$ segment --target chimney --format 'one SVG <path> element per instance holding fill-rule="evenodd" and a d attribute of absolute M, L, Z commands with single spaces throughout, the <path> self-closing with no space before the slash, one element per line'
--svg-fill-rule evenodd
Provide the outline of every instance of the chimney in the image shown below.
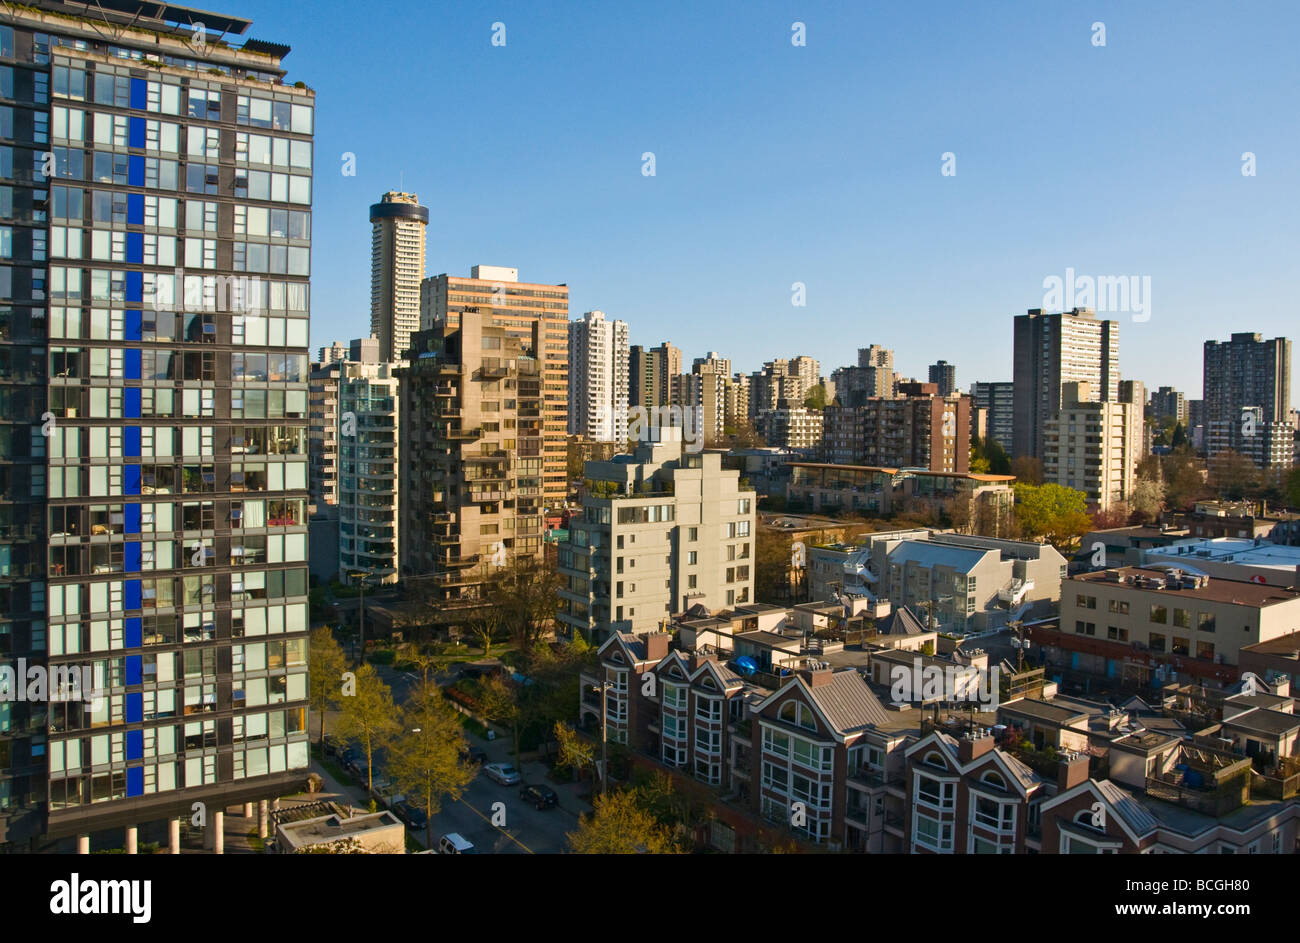
<path fill-rule="evenodd" d="M 1058 763 L 1058 787 L 1061 792 L 1068 790 L 1086 781 L 1089 777 L 1089 756 L 1085 753 L 1063 753 Z"/>
<path fill-rule="evenodd" d="M 996 740 L 987 729 L 978 728 L 963 736 L 958 745 L 958 761 L 964 764 L 968 763 L 991 752 L 996 746 Z"/>
<path fill-rule="evenodd" d="M 810 660 L 796 673 L 813 689 L 830 683 L 833 675 L 833 670 L 828 663 Z"/>
<path fill-rule="evenodd" d="M 706 652 L 698 651 L 692 653 L 690 659 L 690 666 L 692 673 L 707 662 L 712 662 L 716 664 L 718 661 L 718 656 L 716 650 L 710 650 Z"/>
<path fill-rule="evenodd" d="M 669 647 L 670 633 L 660 632 L 655 632 L 644 635 L 647 659 L 656 663 L 667 656 Z"/>

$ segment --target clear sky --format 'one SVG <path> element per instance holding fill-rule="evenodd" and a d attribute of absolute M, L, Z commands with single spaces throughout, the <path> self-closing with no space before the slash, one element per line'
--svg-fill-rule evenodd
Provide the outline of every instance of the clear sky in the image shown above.
<path fill-rule="evenodd" d="M 1243 330 L 1297 338 L 1300 306 L 1300 2 L 1275 2 L 763 2 L 370 2 L 213 1 L 210 5 L 254 19 L 249 35 L 290 44 L 289 77 L 317 89 L 312 347 L 369 333 L 369 207 L 387 188 L 413 190 L 430 209 L 427 273 L 467 274 L 475 263 L 516 266 L 522 280 L 569 284 L 572 317 L 594 308 L 629 323 L 632 343 L 674 342 L 689 360 L 716 349 L 746 372 L 777 356 L 813 355 L 827 375 L 872 342 L 896 349 L 899 372 L 924 378 L 926 365 L 941 358 L 956 364 L 958 384 L 1011 379 L 1012 316 L 1043 305 L 1048 276 L 1150 276 L 1149 320 L 1118 312 L 1123 376 L 1201 394 L 1201 342 Z M 342 153 L 356 154 L 356 176 L 342 176 Z M 806 307 L 791 305 L 794 282 L 806 285 Z M 806 46 L 792 45 L 794 22 L 805 23 Z M 1254 153 L 1256 176 L 1243 176 L 1243 152 Z M 496 22 L 505 24 L 505 46 L 491 45 Z M 641 173 L 647 150 L 655 154 L 655 176 Z M 941 173 L 946 152 L 955 155 L 955 176 Z M 1097 21 L 1105 25 L 1105 46 L 1093 45 Z"/>

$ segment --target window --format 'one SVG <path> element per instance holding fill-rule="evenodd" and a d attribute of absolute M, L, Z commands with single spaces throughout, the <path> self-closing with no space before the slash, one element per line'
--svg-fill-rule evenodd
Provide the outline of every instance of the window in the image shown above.
<path fill-rule="evenodd" d="M 1162 605 L 1154 604 L 1150 606 L 1150 614 L 1149 621 L 1153 623 L 1168 624 L 1168 611 L 1166 607 Z"/>
<path fill-rule="evenodd" d="M 1108 601 L 1108 611 L 1117 614 L 1129 614 L 1129 603 L 1126 601 L 1112 599 Z"/>
<path fill-rule="evenodd" d="M 1078 608 L 1097 609 L 1097 598 L 1094 596 L 1089 596 L 1081 594 L 1077 594 L 1076 599 L 1076 604 Z"/>
<path fill-rule="evenodd" d="M 1216 622 L 1215 614 L 1211 612 L 1200 612 L 1198 615 L 1198 631 L 1211 633 L 1215 632 Z"/>
<path fill-rule="evenodd" d="M 1150 633 L 1148 639 L 1148 645 L 1152 652 L 1165 652 L 1166 648 L 1166 635 L 1157 633 Z"/>
<path fill-rule="evenodd" d="M 915 776 L 916 795 L 918 800 L 944 810 L 950 810 L 955 808 L 955 783 L 942 781 L 917 772 Z"/>

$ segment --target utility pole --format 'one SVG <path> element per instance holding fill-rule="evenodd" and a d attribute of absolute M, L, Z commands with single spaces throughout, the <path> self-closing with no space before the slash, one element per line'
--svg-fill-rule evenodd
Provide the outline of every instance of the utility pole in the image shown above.
<path fill-rule="evenodd" d="M 607 728 L 608 708 L 608 692 L 614 685 L 607 679 L 595 689 L 600 691 L 601 697 L 601 723 L 602 745 L 601 778 L 601 794 L 603 798 L 607 793 L 608 771 Z"/>
<path fill-rule="evenodd" d="M 364 664 L 365 626 L 364 593 L 367 574 L 359 572 L 349 572 L 349 578 L 358 579 L 359 593 L 359 623 L 360 645 L 358 662 L 359 666 Z"/>

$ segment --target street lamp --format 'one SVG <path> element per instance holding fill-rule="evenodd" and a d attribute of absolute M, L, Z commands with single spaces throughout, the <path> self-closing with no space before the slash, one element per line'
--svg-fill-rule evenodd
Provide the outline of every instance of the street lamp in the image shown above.
<path fill-rule="evenodd" d="M 608 768 L 607 733 L 608 702 L 607 698 L 609 690 L 615 687 L 613 682 L 607 679 L 600 684 L 593 686 L 592 690 L 600 692 L 601 698 L 601 736 L 602 750 L 601 773 L 601 793 L 603 798 L 607 793 Z"/>
<path fill-rule="evenodd" d="M 360 644 L 358 664 L 363 666 L 364 662 L 365 627 L 364 598 L 365 581 L 370 574 L 358 571 L 352 571 L 348 573 L 349 579 L 358 579 L 359 593 L 359 624 Z"/>

